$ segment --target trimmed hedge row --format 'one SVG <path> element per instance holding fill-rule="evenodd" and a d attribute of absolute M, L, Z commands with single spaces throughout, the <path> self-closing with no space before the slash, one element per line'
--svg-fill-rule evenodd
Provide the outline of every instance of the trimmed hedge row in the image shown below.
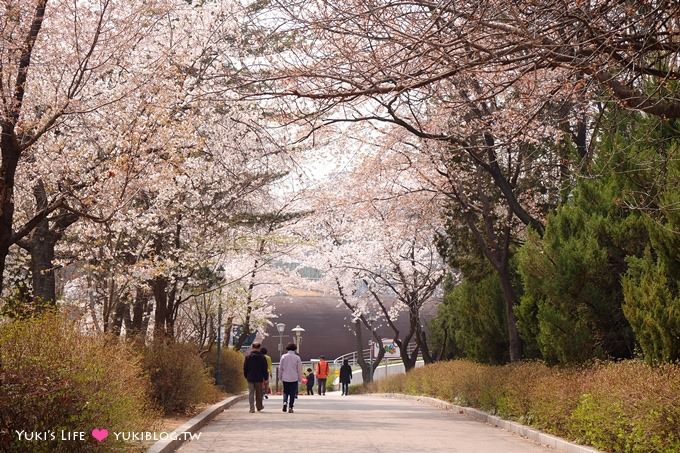
<path fill-rule="evenodd" d="M 607 362 L 576 368 L 551 368 L 537 362 L 529 362 L 500 366 L 485 365 L 461 360 L 433 364 L 371 385 L 371 391 L 400 393 L 431 396 L 460 405 L 479 408 L 502 417 L 520 422 L 559 436 L 606 451 L 640 453 L 668 453 L 680 451 L 680 365 L 673 364 L 651 367 L 639 361 Z"/>

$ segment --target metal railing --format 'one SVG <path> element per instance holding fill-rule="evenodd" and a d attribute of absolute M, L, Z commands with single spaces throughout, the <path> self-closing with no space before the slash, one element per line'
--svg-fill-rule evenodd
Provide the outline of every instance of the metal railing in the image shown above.
<path fill-rule="evenodd" d="M 341 366 L 344 360 L 347 359 L 350 366 L 358 365 L 358 361 L 359 355 L 357 351 L 353 351 L 342 355 L 333 360 L 332 366 L 337 367 Z M 371 355 L 370 348 L 366 348 L 361 351 L 364 360 L 368 362 L 373 359 L 373 361 L 376 357 Z M 416 343 L 409 343 L 407 347 L 407 351 L 410 355 L 414 351 L 416 347 Z M 401 360 L 399 359 L 391 359 L 394 360 Z M 419 356 L 420 359 L 420 353 Z"/>

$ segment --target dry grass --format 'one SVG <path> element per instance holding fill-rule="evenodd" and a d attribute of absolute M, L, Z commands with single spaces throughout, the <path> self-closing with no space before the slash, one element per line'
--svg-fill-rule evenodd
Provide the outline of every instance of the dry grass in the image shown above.
<path fill-rule="evenodd" d="M 539 362 L 528 362 L 503 366 L 484 365 L 467 361 L 458 360 L 433 364 L 377 383 L 367 388 L 371 391 L 392 392 L 431 396 L 463 405 L 475 407 L 527 424 L 563 437 L 609 451 L 638 453 L 649 452 L 667 453 L 680 451 L 680 365 L 674 363 L 653 368 L 639 361 L 598 363 L 578 368 L 550 368 Z"/>
<path fill-rule="evenodd" d="M 146 451 L 148 442 L 116 440 L 112 435 L 104 442 L 98 443 L 88 435 L 86 441 L 60 441 L 60 431 L 88 432 L 95 427 L 105 427 L 111 432 L 168 432 L 225 395 L 213 383 L 212 377 L 193 346 L 182 344 L 155 344 L 140 351 L 113 337 L 86 332 L 57 314 L 49 314 L 42 317 L 0 324 L 0 452 L 37 452 L 120 451 L 137 452 Z M 223 375 L 239 377 L 230 380 L 237 389 L 241 380 L 242 357 L 234 352 L 224 362 Z M 43 441 L 20 440 L 13 430 L 54 433 L 56 438 Z M 161 419 L 162 413 L 169 414 L 167 418 Z"/>
<path fill-rule="evenodd" d="M 113 438 L 104 445 L 96 443 L 90 436 L 85 442 L 60 442 L 57 434 L 63 431 L 88 431 L 95 427 L 105 427 L 112 431 L 141 431 L 152 429 L 157 415 L 149 401 L 149 384 L 140 364 L 141 358 L 129 347 L 103 335 L 86 335 L 71 323 L 56 315 L 48 315 L 40 318 L 10 323 L 0 326 L 0 451 L 68 452 L 117 450 L 124 446 Z M 40 442 L 22 442 L 13 434 L 15 430 L 54 432 L 57 439 Z"/>
<path fill-rule="evenodd" d="M 165 415 L 179 414 L 184 415 L 193 411 L 198 404 L 216 402 L 221 393 L 213 384 L 213 380 L 210 371 L 206 369 L 194 345 L 190 344 L 174 343 L 166 344 L 158 342 L 145 348 L 143 365 L 151 381 L 151 396 L 153 400 L 163 411 Z"/>

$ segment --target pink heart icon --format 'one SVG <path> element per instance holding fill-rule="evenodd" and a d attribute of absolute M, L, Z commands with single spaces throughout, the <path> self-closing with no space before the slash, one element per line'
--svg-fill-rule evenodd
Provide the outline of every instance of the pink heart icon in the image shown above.
<path fill-rule="evenodd" d="M 99 442 L 101 442 L 107 438 L 109 434 L 108 430 L 104 428 L 96 428 L 91 431 L 91 436 Z"/>

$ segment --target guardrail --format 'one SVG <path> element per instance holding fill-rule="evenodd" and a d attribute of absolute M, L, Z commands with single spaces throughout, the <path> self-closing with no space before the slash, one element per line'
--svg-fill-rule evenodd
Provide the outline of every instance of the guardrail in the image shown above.
<path fill-rule="evenodd" d="M 342 355 L 333 360 L 332 366 L 337 367 L 341 366 L 344 360 L 347 359 L 349 364 L 352 366 L 354 366 L 358 364 L 359 355 L 357 351 L 353 351 Z M 371 358 L 375 359 L 375 356 L 371 356 L 370 348 L 366 348 L 361 351 L 364 360 L 367 362 L 371 360 Z M 410 355 L 414 351 L 416 347 L 416 343 L 409 343 L 407 347 L 407 351 Z M 422 358 L 419 354 L 418 359 Z"/>

